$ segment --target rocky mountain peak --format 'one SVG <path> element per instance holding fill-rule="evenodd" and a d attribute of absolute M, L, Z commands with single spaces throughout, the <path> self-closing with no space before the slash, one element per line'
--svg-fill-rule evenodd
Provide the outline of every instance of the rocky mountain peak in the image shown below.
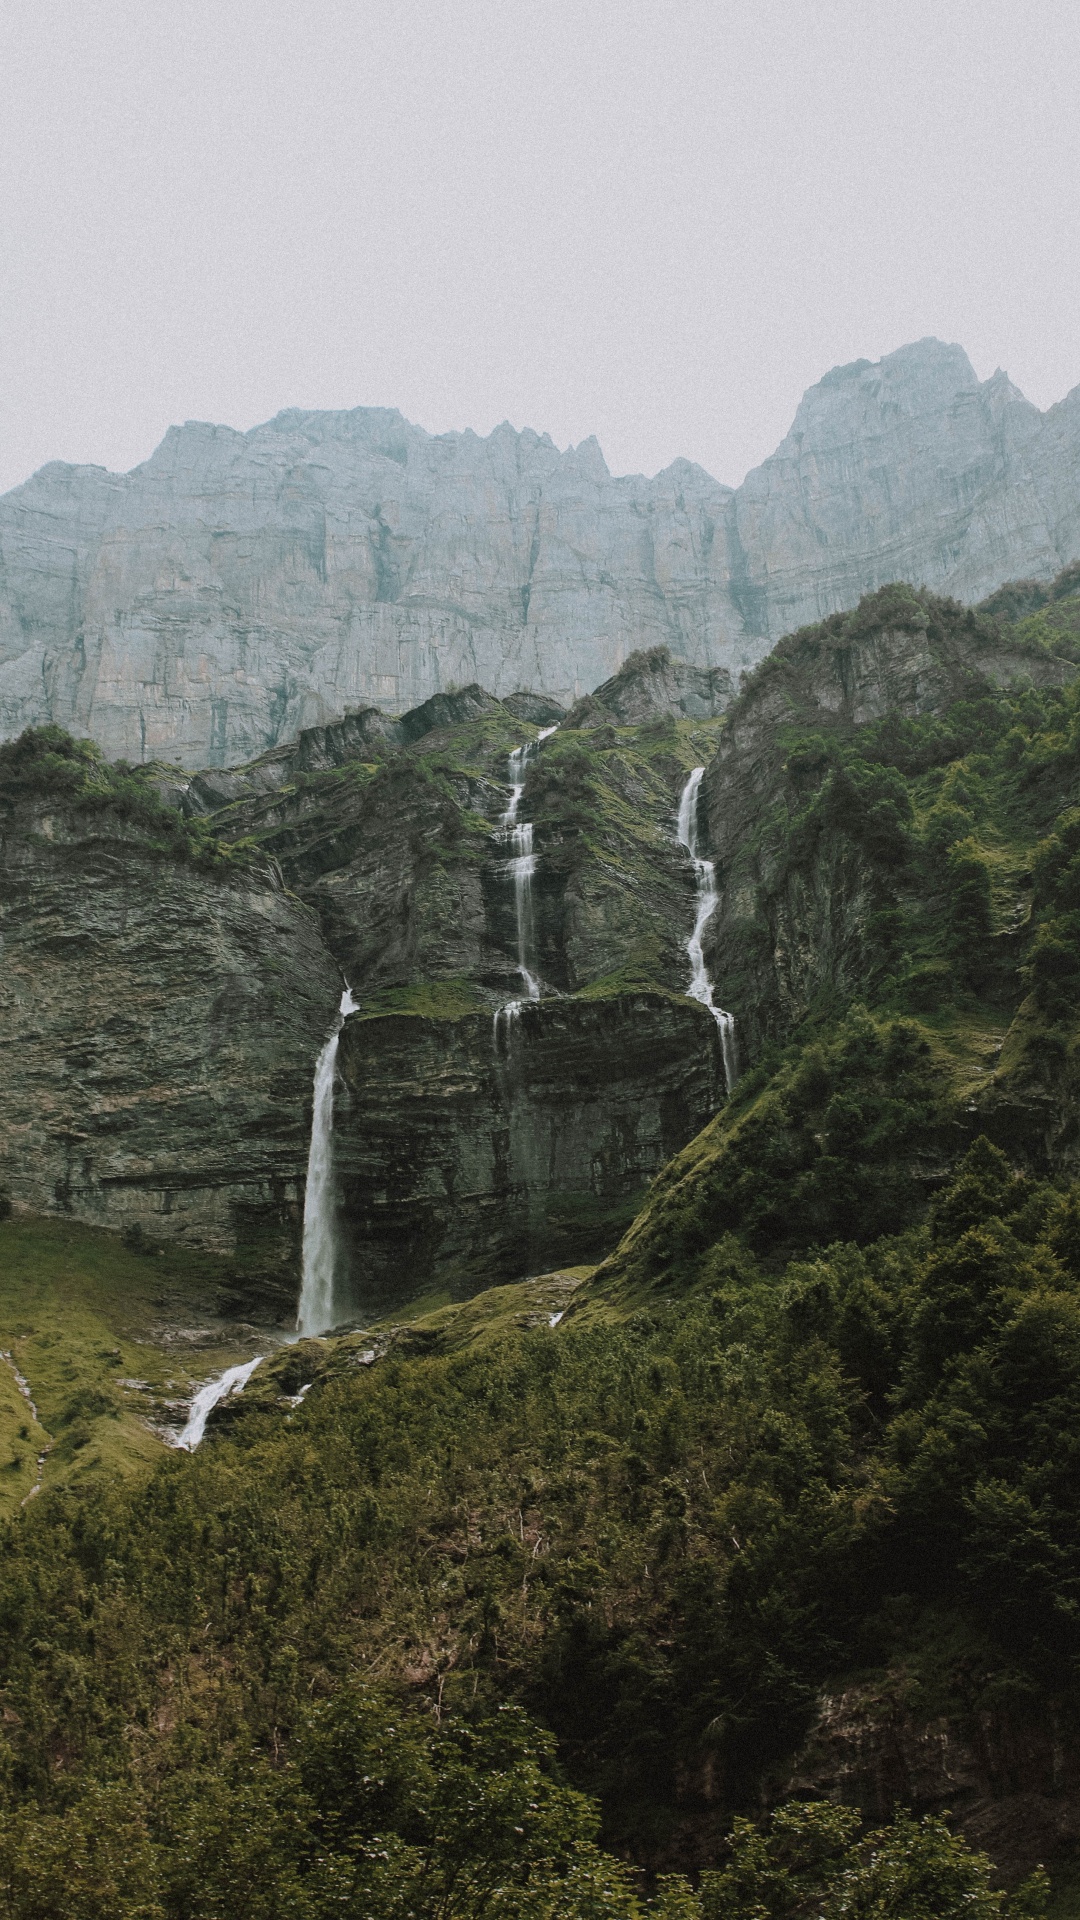
<path fill-rule="evenodd" d="M 151 458 L 126 475 L 53 463 L 0 501 L 0 738 L 53 721 L 133 761 L 170 760 L 188 767 L 236 765 L 365 706 L 401 715 L 447 687 L 479 682 L 497 696 L 526 687 L 566 708 L 614 675 L 630 655 L 662 645 L 693 670 L 738 676 L 787 632 L 855 604 L 862 594 L 896 578 L 976 601 L 1012 577 L 1049 580 L 1080 554 L 1080 408 L 1071 397 L 1043 416 L 1000 373 L 980 384 L 962 348 L 932 339 L 832 370 L 805 395 L 783 444 L 734 491 L 684 459 L 654 477 L 611 475 L 595 437 L 561 452 L 548 436 L 502 424 L 492 434 L 424 432 L 390 407 L 324 412 L 289 409 L 248 432 L 196 421 L 170 430 Z"/>

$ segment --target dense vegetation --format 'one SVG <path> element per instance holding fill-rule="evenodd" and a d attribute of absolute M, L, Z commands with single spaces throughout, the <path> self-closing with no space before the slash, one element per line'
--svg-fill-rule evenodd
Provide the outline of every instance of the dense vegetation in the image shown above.
<path fill-rule="evenodd" d="M 776 980 L 768 977 L 778 936 L 790 943 L 799 909 L 807 919 L 815 891 L 835 896 L 832 921 L 814 926 L 824 958 L 810 1013 L 833 1018 L 857 995 L 901 1012 L 928 1014 L 953 1005 L 1012 1013 L 1023 995 L 1028 965 L 1039 983 L 1074 977 L 1061 953 L 1074 932 L 1068 903 L 1080 756 L 1080 700 L 1076 685 L 994 689 L 984 680 L 950 705 L 919 718 L 891 713 L 877 722 L 825 732 L 794 715 L 776 730 L 776 780 L 724 875 L 744 905 L 728 936 L 722 965 L 728 998 L 775 1038 L 785 1026 Z M 1002 643 L 995 625 L 905 589 L 884 589 L 878 614 L 925 634 L 931 647 L 966 642 L 972 659 Z M 794 636 L 758 669 L 758 680 L 809 673 L 826 648 L 828 622 L 809 636 Z M 1047 658 L 1049 651 L 1020 628 L 1008 634 L 1015 660 Z"/>
<path fill-rule="evenodd" d="M 1080 1574 L 1080 1206 L 1077 1195 L 1014 1174 L 996 1149 L 978 1142 L 922 1226 L 860 1246 L 839 1243 L 768 1273 L 734 1234 L 715 1245 L 689 1300 L 623 1321 L 572 1315 L 561 1330 L 508 1338 L 476 1355 L 394 1359 L 324 1388 L 289 1419 L 254 1412 L 192 1459 L 170 1457 L 139 1490 L 43 1494 L 8 1537 L 1 1576 L 6 1871 L 13 1914 L 480 1913 L 492 1886 L 528 1864 L 531 1905 L 493 1904 L 493 1912 L 622 1912 L 631 1895 L 597 1846 L 586 1793 L 600 1801 L 606 1843 L 655 1867 L 708 1863 L 734 1813 L 779 1790 L 829 1674 L 903 1666 L 912 1695 L 960 1710 L 1076 1711 Z M 72 1905 L 81 1849 L 107 1895 Z M 31 1862 L 44 1858 L 69 1904 L 49 1905 Z M 472 1891 L 430 1891 L 452 1865 Z"/>

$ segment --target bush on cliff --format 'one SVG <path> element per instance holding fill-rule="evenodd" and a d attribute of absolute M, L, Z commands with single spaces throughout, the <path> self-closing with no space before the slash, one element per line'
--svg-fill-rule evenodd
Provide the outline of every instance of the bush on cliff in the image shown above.
<path fill-rule="evenodd" d="M 57 726 L 27 729 L 14 742 L 0 746 L 0 800 L 12 804 L 31 796 L 69 807 L 83 816 L 101 815 L 139 830 L 149 851 L 165 857 L 217 867 L 243 863 L 250 851 L 241 844 L 226 845 L 206 820 L 189 819 L 161 799 L 143 772 L 124 761 L 108 762 L 94 742 L 74 739 Z"/>

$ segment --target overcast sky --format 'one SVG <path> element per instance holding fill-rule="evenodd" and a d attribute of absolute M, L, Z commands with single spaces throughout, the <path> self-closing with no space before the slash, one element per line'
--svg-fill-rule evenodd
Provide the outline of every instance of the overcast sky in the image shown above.
<path fill-rule="evenodd" d="M 928 332 L 964 344 L 982 378 L 999 365 L 1042 407 L 1080 381 L 1080 4 L 1074 0 L 482 0 L 0 0 L 0 490 L 54 457 L 126 468 L 147 456 L 171 422 L 196 417 L 247 427 L 286 407 L 390 405 L 431 430 L 533 425 L 564 445 L 597 434 L 613 472 L 654 471 L 682 453 L 733 484 L 784 435 L 802 390 L 834 363 L 879 355 Z"/>

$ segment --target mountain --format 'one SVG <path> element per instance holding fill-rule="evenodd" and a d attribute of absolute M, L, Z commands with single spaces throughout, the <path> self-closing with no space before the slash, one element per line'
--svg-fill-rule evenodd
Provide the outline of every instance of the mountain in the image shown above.
<path fill-rule="evenodd" d="M 640 653 L 551 730 L 550 709 L 469 687 L 395 717 L 367 708 L 232 770 L 112 767 L 96 749 L 46 729 L 0 749 L 0 924 L 6 963 L 0 991 L 0 1183 L 23 1208 L 203 1249 L 228 1261 L 239 1306 L 288 1323 L 295 1307 L 314 1065 L 348 979 L 360 1002 L 341 1032 L 334 1157 L 343 1226 L 339 1318 L 396 1310 L 432 1288 L 455 1296 L 610 1252 L 666 1164 L 708 1126 L 725 1100 L 722 1033 L 691 987 L 690 937 L 702 902 L 678 817 L 697 766 L 696 827 L 715 864 L 721 894 L 703 929 L 704 963 L 735 1023 L 743 1067 L 752 1069 L 818 1009 L 864 995 L 881 917 L 897 910 L 895 876 L 881 877 L 855 832 L 802 830 L 796 858 L 783 819 L 800 817 L 843 741 L 886 723 L 915 725 L 1020 687 L 1048 696 L 1074 677 L 1076 596 L 1059 587 L 1013 593 L 1046 602 L 1017 626 L 896 586 L 779 644 L 723 715 L 715 714 L 717 680 L 657 648 Z M 1069 1121 L 1024 1101 L 1005 1104 L 1016 1139 L 1045 1158 Z M 908 998 L 941 990 L 936 951 Z M 918 882 L 940 914 L 935 871 Z M 1023 888 L 1009 893 L 1009 915 L 1028 912 Z M 505 821 L 515 786 L 519 842 Z"/>
<path fill-rule="evenodd" d="M 51 721 L 136 762 L 162 757 L 192 768 L 241 762 L 362 705 L 399 715 L 437 692 L 476 681 L 500 696 L 525 687 L 568 705 L 606 681 L 632 652 L 663 644 L 690 667 L 734 680 L 786 631 L 854 605 L 863 593 L 897 577 L 975 601 L 1018 574 L 1045 581 L 1080 554 L 1080 388 L 1043 415 L 999 373 L 980 384 L 961 348 L 926 339 L 883 358 L 835 369 L 807 393 L 779 450 L 734 491 L 682 459 L 652 479 L 610 476 L 595 439 L 565 452 L 531 431 L 429 435 L 390 410 L 282 414 L 247 433 L 195 423 L 171 429 L 150 459 L 127 475 L 54 463 L 0 500 L 0 738 Z"/>
<path fill-rule="evenodd" d="M 1021 581 L 983 612 L 898 584 L 783 640 L 717 716 L 715 685 L 650 647 L 558 726 L 472 685 L 399 717 L 364 711 L 228 772 L 110 766 L 93 747 L 46 728 L 0 749 L 2 1168 L 15 1205 L 0 1222 L 0 1882 L 12 1920 L 207 1920 L 208 1915 L 725 1920 L 890 1914 L 897 1920 L 1075 1920 L 1080 1818 L 1080 601 L 1075 570 L 1048 587 Z M 360 1004 L 343 1015 L 328 1135 L 359 1324 L 288 1338 L 311 1084 L 346 971 Z M 245 1387 L 217 1405 L 195 1457 L 160 1445 L 210 1368 Z M 702 968 L 735 1018 L 742 1071 L 729 1077 L 719 1024 L 700 997 Z M 226 1321 L 242 1281 L 262 1327 Z"/>

